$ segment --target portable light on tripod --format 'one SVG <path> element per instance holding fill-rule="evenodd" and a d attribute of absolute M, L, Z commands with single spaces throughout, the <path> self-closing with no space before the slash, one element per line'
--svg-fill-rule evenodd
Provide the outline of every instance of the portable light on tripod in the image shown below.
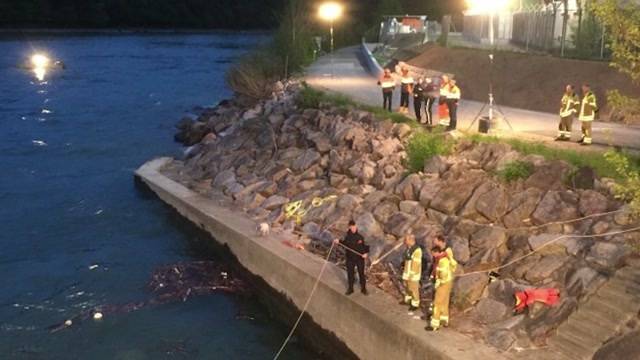
<path fill-rule="evenodd" d="M 508 8 L 509 4 L 509 0 L 467 0 L 468 12 L 477 15 L 488 15 L 489 19 L 488 34 L 490 46 L 489 62 L 489 92 L 488 96 L 489 100 L 482 108 L 469 127 L 470 130 L 476 121 L 482 114 L 488 105 L 488 116 L 489 124 L 494 124 L 495 103 L 493 83 L 494 53 L 496 47 L 495 42 L 495 31 L 494 27 L 496 14 Z M 507 119 L 505 117 L 505 120 L 511 129 L 513 129 Z"/>

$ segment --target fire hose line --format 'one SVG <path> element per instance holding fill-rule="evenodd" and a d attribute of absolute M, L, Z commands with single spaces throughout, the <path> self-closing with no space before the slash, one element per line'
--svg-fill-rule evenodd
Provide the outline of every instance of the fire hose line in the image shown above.
<path fill-rule="evenodd" d="M 544 248 L 562 239 L 571 238 L 592 238 L 612 236 L 622 234 L 633 232 L 640 231 L 640 227 L 635 227 L 630 229 L 611 232 L 601 234 L 585 235 L 574 235 L 572 234 L 562 235 L 544 244 L 538 248 L 505 264 L 487 270 L 475 271 L 454 276 L 457 277 L 464 277 L 476 274 L 480 274 L 494 272 L 514 264 L 538 252 Z"/>
<path fill-rule="evenodd" d="M 307 299 L 299 316 L 294 324 L 292 328 L 279 350 L 274 357 L 274 360 L 277 360 L 283 351 L 293 335 L 309 305 L 316 290 L 319 284 L 321 278 L 326 268 L 329 263 L 329 258 L 331 255 L 334 248 L 335 243 L 332 244 L 326 257 L 319 273 L 317 277 L 310 293 Z"/>

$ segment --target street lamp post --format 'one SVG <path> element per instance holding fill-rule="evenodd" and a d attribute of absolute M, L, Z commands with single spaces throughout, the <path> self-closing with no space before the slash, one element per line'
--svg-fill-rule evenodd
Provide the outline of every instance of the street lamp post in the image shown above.
<path fill-rule="evenodd" d="M 334 40 L 334 23 L 342 14 L 343 10 L 343 6 L 336 2 L 327 2 L 320 5 L 318 13 L 319 18 L 323 20 L 328 21 L 330 26 L 330 48 L 331 76 L 333 77 L 334 73 L 333 64 Z"/>

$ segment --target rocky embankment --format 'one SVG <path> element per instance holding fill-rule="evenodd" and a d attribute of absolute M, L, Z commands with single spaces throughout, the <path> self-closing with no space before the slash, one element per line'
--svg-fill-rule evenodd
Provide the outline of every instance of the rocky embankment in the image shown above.
<path fill-rule="evenodd" d="M 257 103 L 236 97 L 204 112 L 196 121 L 182 120 L 176 138 L 190 146 L 183 161 L 174 161 L 165 171 L 167 175 L 204 195 L 242 209 L 258 223 L 267 222 L 286 239 L 296 240 L 299 236 L 306 249 L 318 252 L 326 251 L 332 240 L 344 232 L 350 219 L 354 219 L 370 245 L 373 260 L 395 246 L 408 231 L 413 232 L 419 243 L 428 248 L 434 234 L 445 233 L 460 265 L 452 300 L 455 306 L 453 328 L 480 337 L 502 350 L 542 345 L 549 334 L 575 310 L 581 300 L 587 297 L 625 262 L 630 252 L 625 243 L 634 233 L 623 235 L 555 239 L 564 234 L 596 235 L 627 228 L 631 219 L 623 212 L 573 221 L 580 218 L 617 210 L 622 206 L 610 194 L 611 180 L 595 179 L 590 171 L 578 171 L 563 161 L 548 161 L 536 155 L 523 156 L 504 144 L 475 143 L 464 139 L 458 140 L 453 155 L 427 159 L 422 173 L 409 173 L 405 167 L 406 142 L 412 135 L 411 126 L 384 121 L 365 111 L 339 109 L 326 104 L 318 109 L 299 109 L 295 103 L 300 86 L 293 83 L 276 86 L 272 99 Z M 520 316 L 512 313 L 514 291 L 529 287 L 557 287 L 561 293 L 561 303 L 554 307 L 536 305 Z M 393 292 L 402 252 L 397 250 L 368 275 L 381 287 Z M 515 160 L 530 162 L 534 170 L 528 178 L 506 183 L 494 174 Z M 500 276 L 491 282 L 487 271 L 517 261 L 496 271 Z"/>

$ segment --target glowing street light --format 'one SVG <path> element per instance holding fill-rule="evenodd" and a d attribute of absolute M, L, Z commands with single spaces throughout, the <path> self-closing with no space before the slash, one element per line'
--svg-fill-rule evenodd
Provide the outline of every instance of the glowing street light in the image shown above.
<path fill-rule="evenodd" d="M 334 2 L 327 2 L 320 5 L 318 13 L 319 18 L 326 21 L 330 22 L 330 32 L 331 36 L 330 45 L 331 53 L 334 49 L 333 23 L 342 16 L 343 11 L 343 7 L 341 4 Z"/>

